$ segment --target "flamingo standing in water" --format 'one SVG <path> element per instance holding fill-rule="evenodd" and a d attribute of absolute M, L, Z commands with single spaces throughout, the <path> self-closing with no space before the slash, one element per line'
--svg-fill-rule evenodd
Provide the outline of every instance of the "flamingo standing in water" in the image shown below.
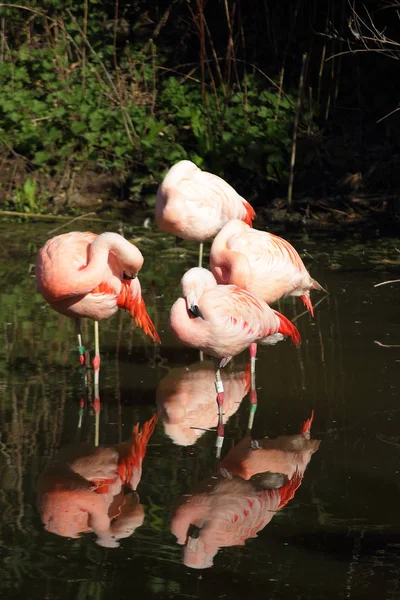
<path fill-rule="evenodd" d="M 314 316 L 313 306 L 310 297 L 310 290 L 323 290 L 320 284 L 310 276 L 295 248 L 288 242 L 282 238 L 270 233 L 253 229 L 241 220 L 233 219 L 222 228 L 213 241 L 210 254 L 210 264 L 211 270 L 219 284 L 234 284 L 252 293 L 270 304 L 285 296 L 300 296 L 310 313 Z M 253 345 L 250 349 L 252 374 L 254 372 L 257 347 Z"/>
<path fill-rule="evenodd" d="M 106 547 L 119 547 L 118 539 L 129 537 L 144 521 L 144 510 L 136 494 L 125 494 L 126 489 L 136 493 L 142 474 L 142 465 L 146 452 L 148 442 L 154 430 L 157 418 L 153 416 L 139 430 L 139 422 L 133 428 L 130 440 L 111 446 L 102 446 L 95 448 L 88 444 L 69 445 L 62 448 L 38 478 L 37 505 L 45 530 L 64 537 L 77 538 L 81 533 L 94 532 L 97 536 L 96 544 Z"/>
<path fill-rule="evenodd" d="M 158 334 L 148 314 L 142 297 L 140 284 L 137 275 L 143 264 L 143 257 L 139 249 L 120 235 L 108 232 L 98 235 L 88 232 L 71 232 L 51 238 L 38 253 L 36 263 L 36 280 L 38 289 L 53 309 L 76 320 L 78 332 L 78 347 L 80 354 L 80 362 L 83 366 L 85 361 L 79 322 L 80 317 L 89 317 L 95 321 L 95 354 L 93 362 L 95 373 L 95 387 L 98 386 L 100 359 L 98 331 L 98 321 L 109 318 L 120 308 L 129 310 L 137 325 L 156 342 L 161 343 Z"/>
<path fill-rule="evenodd" d="M 220 370 L 235 356 L 255 342 L 263 344 L 274 344 L 289 335 L 297 346 L 301 340 L 298 330 L 286 317 L 270 308 L 266 303 L 249 292 L 234 285 L 218 285 L 212 273 L 206 269 L 195 267 L 186 272 L 181 281 L 182 295 L 172 306 L 170 314 L 170 325 L 176 337 L 186 345 L 199 349 L 215 358 L 216 384 L 218 411 L 219 415 L 217 433 L 217 455 L 219 456 L 223 441 L 224 431 L 222 412 L 224 393 Z"/>
<path fill-rule="evenodd" d="M 231 219 L 239 219 L 251 226 L 255 213 L 251 205 L 234 190 L 228 183 L 218 176 L 201 170 L 192 161 L 184 160 L 175 164 L 168 172 L 158 189 L 156 205 L 156 223 L 161 230 L 173 234 L 182 239 L 200 242 L 199 261 L 199 266 L 202 267 L 203 242 L 209 238 L 215 236 L 222 227 Z"/>

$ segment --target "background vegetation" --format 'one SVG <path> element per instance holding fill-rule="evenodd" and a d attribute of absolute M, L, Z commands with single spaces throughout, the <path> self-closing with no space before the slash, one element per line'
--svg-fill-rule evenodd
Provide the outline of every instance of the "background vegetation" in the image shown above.
<path fill-rule="evenodd" d="M 0 3 L 0 201 L 13 211 L 40 212 L 51 202 L 55 210 L 105 205 L 116 200 L 132 209 L 134 200 L 150 207 L 154 202 L 156 188 L 165 171 L 176 161 L 187 157 L 201 166 L 227 178 L 248 199 L 266 207 L 275 196 L 287 197 L 291 155 L 294 159 L 296 205 L 306 212 L 322 197 L 331 199 L 322 210 L 341 209 L 350 217 L 368 210 L 398 214 L 399 167 L 397 93 L 393 86 L 400 56 L 396 42 L 397 4 L 386 6 L 383 2 L 345 3 L 308 1 L 172 0 L 83 0 L 78 2 L 28 0 L 18 4 Z"/>

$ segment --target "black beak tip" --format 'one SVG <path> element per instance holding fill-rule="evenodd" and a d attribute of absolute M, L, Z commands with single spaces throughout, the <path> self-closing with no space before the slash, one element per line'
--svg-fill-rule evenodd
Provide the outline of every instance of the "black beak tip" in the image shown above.
<path fill-rule="evenodd" d="M 123 272 L 123 279 L 128 280 L 132 280 L 136 278 L 136 275 L 135 275 L 131 273 L 132 274 L 128 274 L 125 272 Z"/>
<path fill-rule="evenodd" d="M 199 317 L 203 319 L 204 321 L 204 317 L 201 312 L 198 306 L 196 305 L 192 305 L 189 309 L 190 314 L 194 317 Z"/>
<path fill-rule="evenodd" d="M 192 524 L 191 524 L 188 530 L 188 537 L 190 537 L 193 539 L 198 539 L 200 535 L 200 528 Z"/>

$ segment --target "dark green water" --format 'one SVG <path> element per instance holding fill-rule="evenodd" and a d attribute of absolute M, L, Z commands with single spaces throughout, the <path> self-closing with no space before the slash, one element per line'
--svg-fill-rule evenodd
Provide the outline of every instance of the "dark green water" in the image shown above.
<path fill-rule="evenodd" d="M 302 255 L 313 276 L 330 292 L 317 308 L 314 321 L 306 314 L 296 321 L 304 342 L 298 351 L 288 342 L 259 350 L 257 365 L 258 408 L 253 429 L 253 438 L 297 433 L 314 408 L 313 438 L 322 440 L 319 449 L 312 457 L 296 495 L 256 537 L 239 546 L 221 548 L 209 569 L 194 570 L 182 565 L 182 549 L 170 531 L 171 517 L 182 496 L 191 492 L 199 481 L 215 472 L 214 433 L 207 430 L 193 446 L 175 446 L 159 421 L 149 443 L 138 490 L 145 514 L 144 524 L 114 550 L 98 546 L 92 533 L 72 540 L 45 531 L 36 507 L 37 478 L 62 445 L 81 442 L 94 443 L 94 412 L 89 400 L 80 430 L 77 426 L 82 385 L 72 322 L 51 310 L 36 291 L 32 263 L 54 225 L 0 224 L 1 330 L 0 367 L 0 597 L 38 599 L 179 598 L 381 598 L 400 598 L 400 376 L 400 348 L 379 346 L 400 344 L 399 310 L 400 283 L 373 288 L 377 282 L 399 278 L 399 239 L 334 239 L 286 234 Z M 100 445 L 127 440 L 135 422 L 143 423 L 156 412 L 156 390 L 171 368 L 189 366 L 198 360 L 198 352 L 178 345 L 168 330 L 168 310 L 179 293 L 179 279 L 187 268 L 196 264 L 196 247 L 189 244 L 174 248 L 172 238 L 139 227 L 125 228 L 125 236 L 138 244 L 146 259 L 140 278 L 148 308 L 163 341 L 159 348 L 133 327 L 130 315 L 121 312 L 100 326 L 102 361 L 100 377 Z M 244 436 L 250 410 L 247 396 L 227 423 L 223 455 Z M 304 311 L 300 302 L 289 299 L 279 307 L 290 319 Z M 93 351 L 93 325 L 87 321 L 83 330 L 87 347 Z M 78 224 L 77 229 L 100 232 L 99 223 Z M 248 359 L 245 354 L 236 358 L 234 368 L 240 372 Z M 323 296 L 314 293 L 314 304 Z"/>

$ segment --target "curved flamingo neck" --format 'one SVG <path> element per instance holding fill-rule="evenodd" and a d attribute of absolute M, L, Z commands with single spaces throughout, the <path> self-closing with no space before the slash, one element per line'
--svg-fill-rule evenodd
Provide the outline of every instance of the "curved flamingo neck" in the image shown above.
<path fill-rule="evenodd" d="M 143 257 L 140 251 L 133 245 L 120 235 L 115 233 L 108 232 L 100 235 L 88 246 L 87 253 L 88 256 L 87 265 L 80 270 L 75 272 L 73 281 L 67 281 L 62 284 L 58 294 L 59 299 L 63 297 L 79 295 L 89 293 L 95 288 L 104 280 L 108 266 L 108 261 L 109 253 L 113 252 L 121 263 L 123 270 L 130 274 L 136 275 L 143 263 Z M 120 273 L 122 278 L 123 272 Z"/>
<path fill-rule="evenodd" d="M 241 288 L 246 289 L 248 284 L 250 267 L 247 257 L 244 254 L 226 249 L 220 249 L 216 257 L 211 259 L 212 272 L 215 276 L 218 283 L 226 285 L 229 284 L 234 284 Z"/>

